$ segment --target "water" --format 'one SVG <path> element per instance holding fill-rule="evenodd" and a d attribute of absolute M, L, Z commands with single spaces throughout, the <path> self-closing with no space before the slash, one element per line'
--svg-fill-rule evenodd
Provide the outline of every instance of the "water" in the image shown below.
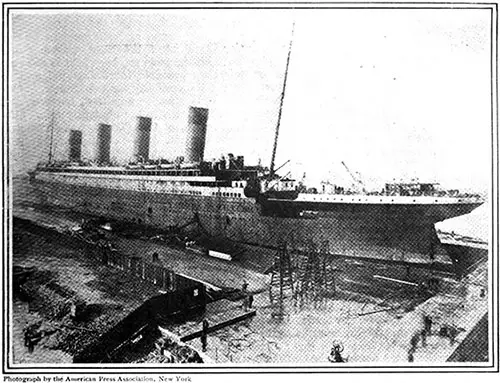
<path fill-rule="evenodd" d="M 307 305 L 303 307 L 295 307 L 291 301 L 286 305 L 284 317 L 275 317 L 276 309 L 269 305 L 268 295 L 264 293 L 255 297 L 256 316 L 244 322 L 218 331 L 209 335 L 207 354 L 215 363 L 273 364 L 294 365 L 331 365 L 328 359 L 333 343 L 341 343 L 344 348 L 342 355 L 349 363 L 377 365 L 394 365 L 406 363 L 410 338 L 420 327 L 423 316 L 420 312 L 402 313 L 396 310 L 362 316 L 358 313 L 380 310 L 380 306 L 369 300 L 363 301 L 352 299 L 331 299 Z M 442 363 L 454 349 L 443 339 L 433 336 L 425 353 L 422 349 L 416 356 L 416 361 Z M 194 347 L 201 348 L 200 339 L 188 342 Z"/>
<path fill-rule="evenodd" d="M 491 208 L 488 202 L 466 215 L 450 219 L 436 224 L 436 228 L 437 228 L 445 232 L 453 232 L 459 235 L 466 236 L 479 239 L 485 242 L 488 242 L 490 230 L 491 219 L 489 218 L 491 214 Z"/>

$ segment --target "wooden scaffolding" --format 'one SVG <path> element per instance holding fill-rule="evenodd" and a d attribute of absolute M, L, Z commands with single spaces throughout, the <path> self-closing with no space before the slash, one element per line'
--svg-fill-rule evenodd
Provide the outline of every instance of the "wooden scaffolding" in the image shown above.
<path fill-rule="evenodd" d="M 311 240 L 308 245 L 308 251 L 299 258 L 296 281 L 295 298 L 303 302 L 310 300 L 316 300 L 330 295 L 335 294 L 335 280 L 334 273 L 336 270 L 332 264 L 330 255 L 328 249 L 328 241 L 322 242 L 319 250 Z"/>
<path fill-rule="evenodd" d="M 269 290 L 270 300 L 271 304 L 278 310 L 273 314 L 284 315 L 284 300 L 293 296 L 294 289 L 293 272 L 290 259 L 290 255 L 288 251 L 286 242 L 280 242 L 278 245 L 278 249 L 275 255 L 272 270 L 271 280 Z"/>

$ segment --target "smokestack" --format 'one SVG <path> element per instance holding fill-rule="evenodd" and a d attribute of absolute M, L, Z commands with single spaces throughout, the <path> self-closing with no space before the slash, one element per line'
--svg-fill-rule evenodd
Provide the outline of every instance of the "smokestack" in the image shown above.
<path fill-rule="evenodd" d="M 150 140 L 151 124 L 152 120 L 148 117 L 138 117 L 137 119 L 136 138 L 134 146 L 134 157 L 138 160 L 144 162 L 149 161 L 149 148 Z"/>
<path fill-rule="evenodd" d="M 77 162 L 81 160 L 81 156 L 82 136 L 82 132 L 78 130 L 70 130 L 69 141 L 69 160 L 73 162 Z"/>
<path fill-rule="evenodd" d="M 98 128 L 97 143 L 97 153 L 96 160 L 99 165 L 109 164 L 110 160 L 111 131 L 111 125 L 101 123 Z"/>
<path fill-rule="evenodd" d="M 203 161 L 204 155 L 206 132 L 206 128 L 208 117 L 208 109 L 196 107 L 189 107 L 188 123 L 188 127 L 186 145 L 185 161 L 189 163 L 194 163 Z"/>

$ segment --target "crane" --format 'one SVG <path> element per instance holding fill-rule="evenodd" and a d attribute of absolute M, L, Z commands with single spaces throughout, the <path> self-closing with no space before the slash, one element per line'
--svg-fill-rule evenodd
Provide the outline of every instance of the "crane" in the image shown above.
<path fill-rule="evenodd" d="M 341 161 L 342 164 L 353 180 L 355 184 L 356 184 L 360 187 L 364 194 L 365 192 L 366 194 L 366 189 L 364 184 L 360 178 L 358 178 L 353 174 L 345 163 L 344 161 Z"/>

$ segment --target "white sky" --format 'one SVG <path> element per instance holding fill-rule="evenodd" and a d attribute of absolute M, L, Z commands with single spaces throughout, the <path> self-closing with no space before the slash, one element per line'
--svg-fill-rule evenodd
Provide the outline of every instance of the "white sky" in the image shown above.
<path fill-rule="evenodd" d="M 229 10 L 84 13 L 15 14 L 11 20 L 12 72 L 12 158 L 15 172 L 25 171 L 47 157 L 50 116 L 55 114 L 56 158 L 66 158 L 69 129 L 83 129 L 83 156 L 93 158 L 98 122 L 106 122 L 113 126 L 111 156 L 124 163 L 131 157 L 136 115 L 152 116 L 153 122 L 151 156 L 171 158 L 183 154 L 188 105 L 202 106 L 210 109 L 205 157 L 209 159 L 227 152 L 245 156 L 247 164 L 255 164 L 261 157 L 264 164 L 269 164 L 292 22 L 296 25 L 276 163 L 293 160 L 285 169 L 298 176 L 305 171 L 311 183 L 324 179 L 349 184 L 350 179 L 339 163 L 343 160 L 371 186 L 395 179 L 419 177 L 423 181 L 438 181 L 445 187 L 487 190 L 491 172 L 490 27 L 490 10 L 335 10 Z"/>

